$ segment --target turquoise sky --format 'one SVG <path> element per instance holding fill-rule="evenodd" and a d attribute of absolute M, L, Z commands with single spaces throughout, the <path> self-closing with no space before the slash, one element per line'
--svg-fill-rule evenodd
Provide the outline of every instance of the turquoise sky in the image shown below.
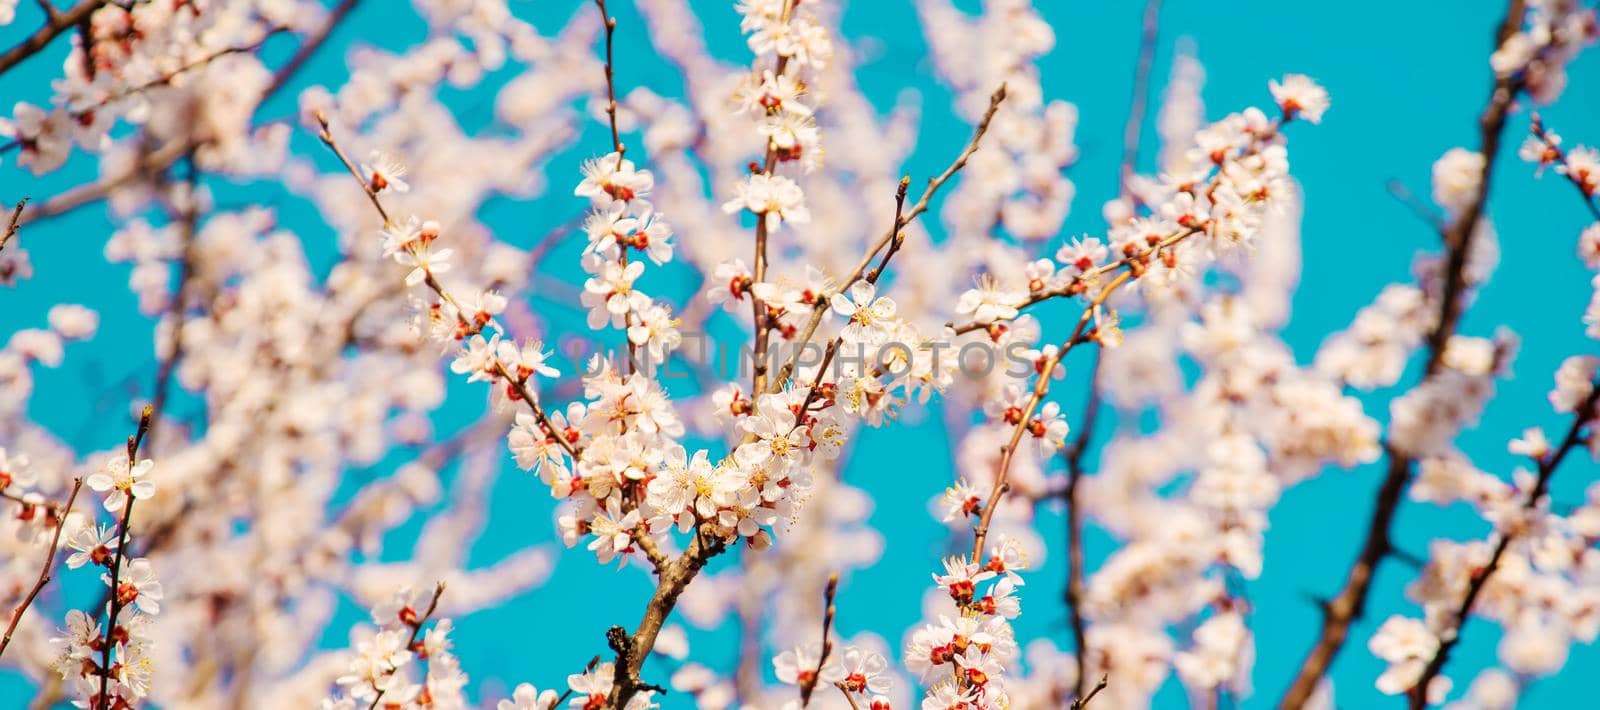
<path fill-rule="evenodd" d="M 1204 97 L 1212 119 L 1242 106 L 1267 104 L 1266 82 L 1287 72 L 1308 73 L 1329 88 L 1334 104 L 1321 126 L 1298 128 L 1291 137 L 1292 171 L 1305 188 L 1304 273 L 1286 338 L 1303 362 L 1387 283 L 1404 279 L 1415 252 L 1438 247 L 1438 236 L 1385 191 L 1392 178 L 1426 196 L 1432 162 L 1451 146 L 1477 147 L 1476 117 L 1490 90 L 1487 55 L 1504 3 L 1473 0 L 1326 3 L 1168 0 L 1154 77 L 1164 83 L 1176 41 L 1188 37 L 1207 73 Z M 1565 426 L 1544 401 L 1556 367 L 1567 355 L 1595 352 L 1579 320 L 1591 292 L 1588 273 L 1573 255 L 1576 235 L 1589 219 L 1571 189 L 1550 177 L 1539 180 L 1511 154 L 1503 155 L 1490 205 L 1503 250 L 1500 269 L 1463 320 L 1463 332 L 1484 336 L 1504 325 L 1524 337 L 1512 378 L 1461 446 L 1483 469 L 1510 475 L 1504 443 L 1528 425 Z M 22 242 L 33 253 L 35 279 L 0 294 L 0 336 L 42 324 L 50 304 L 76 301 L 100 310 L 104 326 L 94 342 L 70 346 L 64 368 L 39 373 L 32 413 L 37 420 L 80 448 L 106 448 L 122 437 L 121 400 L 145 396 L 155 365 L 150 330 L 125 287 L 127 266 L 104 264 L 98 255 L 112 227 L 99 207 L 27 228 Z M 1319 621 L 1309 598 L 1336 590 L 1361 538 L 1381 469 L 1378 464 L 1350 472 L 1334 470 L 1288 491 L 1272 517 L 1264 576 L 1247 587 L 1255 608 L 1257 692 L 1243 707 L 1270 707 L 1302 658 Z M 875 567 L 847 577 L 840 591 L 838 629 L 847 636 L 870 628 L 895 643 L 920 617 L 919 600 L 940 548 L 941 527 L 926 515 L 925 502 L 950 481 L 949 446 L 937 426 L 923 424 L 865 432 L 845 476 L 877 497 L 872 524 L 897 540 Z M 557 563 L 557 582 L 489 612 L 458 620 L 460 655 L 480 694 L 497 694 L 522 680 L 549 687 L 603 649 L 606 626 L 634 622 L 650 589 L 645 575 L 599 567 L 587 554 L 572 553 Z M 1057 32 L 1057 49 L 1042 61 L 1046 95 L 1078 104 L 1081 160 L 1070 172 L 1079 189 L 1067 233 L 1100 230 L 1099 206 L 1113 193 L 1143 2 L 1042 2 L 1042 13 Z M 924 93 L 923 141 L 905 170 L 919 177 L 936 171 L 970 131 L 948 111 L 948 93 L 935 84 L 909 0 L 851 2 L 845 29 L 867 49 L 860 84 L 882 109 L 908 86 Z M 1370 684 L 1384 666 L 1365 650 L 1365 639 L 1390 612 L 1419 613 L 1401 592 L 1415 571 L 1393 562 L 1379 572 L 1367 619 L 1356 630 L 1333 672 L 1341 708 L 1387 707 Z M 497 482 L 490 532 L 472 553 L 485 561 L 501 557 L 510 541 L 554 540 L 548 495 L 535 479 L 511 473 Z M 341 52 L 357 42 L 400 48 L 425 31 L 412 17 L 397 23 L 385 0 L 364 3 L 303 76 L 333 83 L 343 75 Z M 1572 66 L 1570 87 L 1557 105 L 1540 108 L 1551 126 L 1575 142 L 1600 142 L 1600 63 L 1590 54 Z M 1057 554 L 1028 576 L 1020 635 L 1071 644 L 1060 598 L 1064 568 Z M 527 202 L 491 204 L 484 217 L 512 243 L 528 243 L 575 210 L 564 189 Z M 1469 510 L 1408 504 L 1399 517 L 1400 546 L 1420 554 L 1431 537 L 1481 538 L 1488 530 Z M 1562 676 L 1533 683 L 1523 707 L 1569 707 L 1588 695 L 1600 650 L 1580 646 Z M 617 48 L 622 82 L 672 96 L 682 90 L 671 66 L 651 60 L 647 43 L 629 40 Z M 81 156 L 60 173 L 37 180 L 10 162 L 0 166 L 0 198 L 47 197 L 93 174 Z M 64 47 L 0 77 L 0 97 L 43 100 Z M 1475 621 L 1446 672 L 1463 685 L 1493 657 L 1497 627 Z M 746 56 L 729 3 L 707 0 L 703 14 L 715 53 L 740 62 Z M 1596 470 L 1587 457 L 1573 456 L 1554 480 L 1554 500 L 1576 502 Z M 547 31 L 586 1 L 510 0 L 514 10 Z M 736 648 L 725 630 L 695 640 L 700 661 L 726 667 Z M 5 46 L 38 22 L 37 9 L 23 2 L 16 24 L 0 30 Z M 466 424 L 478 399 L 458 396 L 438 421 Z M 570 181 L 582 151 L 575 151 L 549 173 L 557 186 Z M 627 2 L 614 2 L 622 37 L 641 29 Z M 13 675 L 0 673 L 0 707 L 26 687 Z M 1158 697 L 1158 707 L 1184 707 L 1184 694 L 1173 680 Z M 1059 540 L 1064 522 L 1052 511 L 1038 521 L 1046 539 Z M 292 228 L 314 216 L 304 207 L 284 206 L 284 223 Z M 1527 130 L 1527 113 L 1519 113 L 1507 129 L 1513 147 Z M 288 116 L 294 105 L 283 97 L 261 111 L 264 117 Z M 1367 398 L 1369 412 L 1384 419 L 1391 392 Z M 450 99 L 464 113 L 482 99 L 470 92 Z M 1091 564 L 1107 551 L 1104 538 L 1095 538 Z M 1154 159 L 1148 140 L 1142 168 Z M 530 632 L 550 640 L 529 645 Z"/>

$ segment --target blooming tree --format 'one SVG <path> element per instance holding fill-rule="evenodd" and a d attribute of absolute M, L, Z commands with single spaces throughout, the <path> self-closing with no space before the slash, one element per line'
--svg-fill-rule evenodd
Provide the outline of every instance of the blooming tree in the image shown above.
<path fill-rule="evenodd" d="M 1390 533 L 1402 502 L 1470 504 L 1491 526 L 1485 538 L 1434 540 L 1407 591 L 1416 608 L 1384 620 L 1366 645 L 1389 666 L 1373 683 L 1420 708 L 1452 697 L 1450 655 L 1474 616 L 1504 627 L 1498 666 L 1476 674 L 1455 707 L 1509 708 L 1522 682 L 1561 670 L 1569 647 L 1600 635 L 1600 487 L 1577 507 L 1552 506 L 1549 481 L 1579 448 L 1599 456 L 1600 356 L 1575 354 L 1560 367 L 1548 402 L 1570 425 L 1553 436 L 1531 427 L 1508 444 L 1530 467 L 1505 476 L 1477 469 L 1455 442 L 1479 416 L 1516 353 L 1515 336 L 1459 333 L 1463 312 L 1491 275 L 1498 246 L 1485 201 L 1511 116 L 1562 93 L 1566 63 L 1598 34 L 1594 10 L 1568 0 L 1513 0 L 1495 39 L 1479 145 L 1448 150 L 1433 167 L 1433 206 L 1418 205 L 1443 240 L 1302 364 L 1281 339 L 1298 264 L 1299 187 L 1291 176 L 1288 141 L 1329 112 L 1329 92 L 1300 73 L 1266 81 L 1262 104 L 1206 121 L 1198 61 L 1180 54 L 1159 105 L 1159 162 L 1151 175 L 1137 172 L 1161 3 L 1149 1 L 1117 194 L 1096 233 L 1067 233 L 1077 108 L 1045 96 L 1037 63 L 1055 37 L 1027 0 L 989 0 L 973 15 L 944 0 L 915 2 L 937 74 L 972 133 L 925 182 L 900 173 L 917 137 L 909 103 L 880 115 L 856 84 L 857 48 L 839 40 L 840 7 L 826 0 L 735 1 L 748 61 L 730 66 L 708 52 L 694 7 L 683 0 L 639 0 L 643 26 L 620 26 L 606 0 L 582 4 L 552 32 L 518 18 L 504 0 L 415 0 L 427 34 L 402 54 L 362 47 L 348 56 L 348 76 L 320 78 L 305 69 L 359 0 L 42 1 L 32 17 L 0 0 L 0 22 L 38 25 L 0 57 L 0 73 L 53 46 L 69 45 L 45 103 L 18 102 L 0 124 L 12 170 L 44 175 L 87 161 L 99 175 L 81 186 L 18 204 L 0 241 L 0 283 L 67 277 L 33 270 L 26 248 L 55 217 L 104 200 L 117 223 L 104 248 L 153 324 L 157 366 L 137 380 L 127 444 L 76 446 L 29 418 L 35 371 L 60 366 L 69 343 L 94 338 L 100 317 L 82 305 L 55 305 L 45 327 L 17 329 L 0 353 L 0 604 L 10 611 L 0 658 L 34 681 L 41 706 L 461 708 L 473 697 L 503 710 L 658 707 L 1043 708 L 1144 706 L 1171 675 L 1204 707 L 1251 695 L 1256 650 L 1246 583 L 1262 574 L 1268 515 L 1285 489 L 1324 470 L 1384 462 L 1366 536 L 1280 705 L 1332 708 L 1329 670 L 1364 611 L 1376 566 L 1399 553 Z M 508 694 L 474 690 L 455 648 L 453 618 L 492 608 L 548 580 L 549 552 L 531 541 L 486 566 L 468 558 L 505 453 L 558 502 L 554 531 L 572 554 L 652 591 L 642 608 L 622 611 L 604 638 L 563 640 L 594 651 L 585 668 L 536 667 Z M 948 555 L 928 557 L 922 624 L 850 638 L 835 630 L 837 591 L 883 544 L 865 520 L 868 500 L 840 474 L 860 432 L 939 410 L 957 474 L 931 508 L 948 530 Z M 1045 506 L 1067 511 L 1067 645 L 1018 633 L 1033 561 L 1047 552 L 1034 517 Z M 1600 270 L 1600 151 L 1569 143 L 1535 116 L 1519 156 L 1574 188 L 1597 222 L 1580 231 L 1578 258 Z M 530 247 L 493 231 L 481 215 L 507 200 L 543 195 L 546 169 L 573 216 Z M 683 78 L 681 97 L 631 85 L 617 46 L 646 43 Z M 745 631 L 735 664 L 696 653 L 682 624 L 713 628 L 731 614 Z M 343 649 L 322 642 L 342 598 L 371 611 Z M 493 98 L 488 129 L 470 128 L 446 97 L 465 89 Z M 1416 360 L 1422 375 L 1375 417 L 1361 393 L 1398 385 Z M 1082 540 L 1091 522 L 1118 541 L 1092 569 Z M 461 392 L 489 403 L 472 422 L 444 421 Z M 739 343 L 732 365 L 704 356 L 709 334 Z M 263 107 L 294 89 L 295 116 L 268 118 Z M 560 291 L 540 269 L 583 273 L 581 287 Z M 583 310 L 586 329 L 549 316 L 555 302 Z M 1087 402 L 1067 408 L 1057 388 L 1087 386 Z M 577 334 L 591 347 L 577 358 L 556 351 Z M 1146 423 L 1106 428 L 1103 408 Z M 1600 338 L 1600 290 L 1584 321 Z M 420 524 L 408 550 L 394 533 Z"/>

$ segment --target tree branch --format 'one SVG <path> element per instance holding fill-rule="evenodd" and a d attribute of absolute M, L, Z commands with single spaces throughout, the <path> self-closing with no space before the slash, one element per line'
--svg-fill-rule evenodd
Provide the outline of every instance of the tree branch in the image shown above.
<path fill-rule="evenodd" d="M 75 478 L 69 495 L 59 514 L 52 512 L 55 517 L 55 529 L 51 543 L 46 553 L 39 577 L 29 593 L 15 610 L 3 636 L 0 640 L 0 655 L 2 657 L 22 616 L 51 578 L 51 574 L 61 535 L 74 502 L 82 484 L 82 478 Z"/>
<path fill-rule="evenodd" d="M 1321 631 L 1279 706 L 1286 710 L 1299 710 L 1309 701 L 1347 638 L 1351 623 L 1362 616 L 1375 569 L 1391 553 L 1390 529 L 1415 465 L 1409 454 L 1385 444 L 1389 465 L 1376 496 L 1376 503 L 1359 556 L 1352 565 L 1340 593 L 1325 605 Z M 1465 286 L 1465 265 L 1475 231 L 1483 215 L 1505 119 L 1513 100 L 1523 87 L 1521 77 L 1495 78 L 1487 105 L 1479 119 L 1481 151 L 1485 161 L 1477 192 L 1468 206 L 1443 234 L 1448 257 L 1438 320 L 1425 343 L 1428 353 L 1424 379 L 1435 375 L 1441 364 L 1445 345 L 1456 329 L 1461 313 L 1459 298 Z M 1524 0 L 1511 0 L 1496 35 L 1496 49 L 1522 25 L 1525 8 Z"/>

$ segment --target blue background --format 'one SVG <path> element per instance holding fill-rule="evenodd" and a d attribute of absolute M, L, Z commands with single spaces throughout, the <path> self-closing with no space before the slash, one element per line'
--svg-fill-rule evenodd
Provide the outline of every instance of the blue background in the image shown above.
<path fill-rule="evenodd" d="M 1482 0 L 1320 3 L 1171 0 L 1165 9 L 1153 80 L 1161 91 L 1178 38 L 1191 38 L 1207 75 L 1204 91 L 1208 117 L 1267 102 L 1266 82 L 1287 72 L 1307 73 L 1328 87 L 1334 103 L 1321 126 L 1298 128 L 1291 137 L 1292 172 L 1305 188 L 1304 273 L 1286 338 L 1303 363 L 1311 358 L 1325 333 L 1339 329 L 1387 283 L 1406 280 L 1414 253 L 1438 247 L 1438 235 L 1385 191 L 1392 178 L 1427 196 L 1432 162 L 1451 146 L 1477 147 L 1476 118 L 1490 89 L 1487 56 L 1504 4 Z M 1513 375 L 1461 446 L 1482 468 L 1508 476 L 1515 464 L 1504 443 L 1528 425 L 1543 425 L 1554 439 L 1566 424 L 1544 401 L 1556 366 L 1569 354 L 1594 352 L 1579 320 L 1590 295 L 1590 275 L 1574 256 L 1575 239 L 1588 217 L 1570 187 L 1549 176 L 1539 181 L 1514 155 L 1528 124 L 1525 112 L 1512 117 L 1489 208 L 1503 243 L 1501 266 L 1461 324 L 1466 334 L 1486 335 L 1504 324 L 1525 337 Z M 128 265 L 108 265 L 98 256 L 112 228 L 102 206 L 24 228 L 37 275 L 0 295 L 0 338 L 25 327 L 41 327 L 50 304 L 76 301 L 100 311 L 103 327 L 93 343 L 70 345 L 65 367 L 37 372 L 33 418 L 80 448 L 108 448 L 122 437 L 124 402 L 146 396 L 155 368 L 149 323 L 125 288 Z M 1263 577 L 1248 586 L 1257 634 L 1256 693 L 1242 705 L 1267 707 L 1278 698 L 1319 625 L 1310 599 L 1337 589 L 1364 531 L 1382 463 L 1350 472 L 1331 470 L 1288 491 L 1272 514 Z M 841 589 L 837 627 L 842 634 L 873 630 L 895 644 L 920 617 L 920 599 L 942 544 L 942 527 L 927 515 L 926 502 L 950 481 L 950 451 L 935 416 L 921 423 L 865 432 L 855 446 L 846 476 L 877 499 L 871 525 L 896 540 L 876 566 L 848 575 Z M 552 582 L 497 609 L 457 620 L 460 656 L 478 697 L 495 697 L 522 680 L 549 688 L 604 648 L 603 632 L 612 623 L 634 624 L 651 585 L 643 574 L 598 566 L 587 553 L 561 556 Z M 1081 161 L 1070 170 L 1079 191 L 1064 232 L 1100 231 L 1099 205 L 1113 195 L 1143 2 L 1043 2 L 1041 12 L 1057 33 L 1056 49 L 1041 61 L 1046 96 L 1078 104 Z M 912 5 L 903 0 L 850 3 L 844 29 L 867 53 L 858 80 L 884 111 L 907 86 L 923 93 L 922 140 L 905 170 L 916 177 L 937 171 L 970 130 L 949 112 L 949 94 L 934 81 Z M 293 86 L 260 111 L 257 120 L 293 115 L 295 92 L 312 83 L 339 84 L 344 50 L 361 42 L 398 50 L 426 35 L 422 22 L 369 1 L 357 9 Z M 1370 685 L 1384 665 L 1365 650 L 1365 640 L 1390 612 L 1420 613 L 1401 593 L 1415 571 L 1392 561 L 1378 573 L 1366 620 L 1355 629 L 1333 672 L 1340 707 L 1388 706 Z M 474 562 L 490 562 L 530 540 L 555 540 L 548 496 L 536 479 L 518 474 L 504 455 L 506 473 L 496 484 L 489 532 L 472 551 Z M 604 128 L 594 125 L 546 173 L 558 190 L 532 200 L 491 202 L 482 214 L 507 242 L 527 245 L 577 209 L 564 187 Z M 646 86 L 666 96 L 681 94 L 681 79 L 640 40 L 641 20 L 627 3 L 617 1 L 619 89 Z M 1071 647 L 1060 598 L 1065 566 L 1057 553 L 1029 575 L 1019 633 L 1024 641 L 1045 636 Z M 1541 113 L 1572 142 L 1600 141 L 1594 56 L 1575 62 L 1566 95 Z M 1430 537 L 1481 538 L 1488 527 L 1467 510 L 1406 503 L 1397 523 L 1401 549 L 1422 555 Z M 1594 647 L 1578 647 L 1562 676 L 1537 681 L 1527 690 L 1523 707 L 1566 707 L 1581 701 L 1600 658 Z M 92 162 L 80 155 L 56 174 L 37 179 L 8 160 L 0 169 L 0 198 L 46 198 L 93 176 Z M 62 43 L 0 79 L 0 96 L 42 102 L 66 52 Z M 731 3 L 697 2 L 714 54 L 733 63 L 748 61 Z M 1461 689 L 1493 656 L 1497 627 L 1474 621 L 1447 671 Z M 574 11 L 592 11 L 584 1 L 511 1 L 514 11 L 549 34 Z M 737 649 L 731 629 L 695 637 L 696 660 L 728 669 Z M 1595 466 L 1578 455 L 1555 477 L 1555 501 L 1578 502 Z M 445 433 L 470 422 L 482 399 L 457 388 L 437 419 Z M 282 221 L 313 242 L 331 244 L 310 208 L 281 200 Z M 446 92 L 468 130 L 480 127 L 485 88 Z M 16 23 L 0 30 L 0 45 L 10 46 L 39 23 L 38 8 L 23 2 Z M 0 699 L 31 697 L 15 672 L 0 672 Z M 1171 679 L 1156 700 L 1159 707 L 1184 706 L 1182 687 Z M 1038 523 L 1047 540 L 1060 541 L 1063 518 L 1051 510 Z M 221 204 L 262 197 L 212 181 Z M 575 279 L 569 250 L 551 258 L 555 278 Z M 1385 420 L 1391 391 L 1365 398 L 1369 413 Z M 1154 153 L 1152 109 L 1140 168 L 1151 170 Z M 1091 566 L 1111 548 L 1108 537 L 1090 536 Z M 274 40 L 267 53 L 276 63 L 293 50 L 291 40 Z M 325 635 L 329 644 L 342 645 L 346 631 L 336 626 Z M 292 149 L 311 156 L 318 148 L 300 136 Z M 1070 413 L 1083 388 L 1064 387 Z M 557 314 L 555 325 L 576 325 L 577 319 Z"/>

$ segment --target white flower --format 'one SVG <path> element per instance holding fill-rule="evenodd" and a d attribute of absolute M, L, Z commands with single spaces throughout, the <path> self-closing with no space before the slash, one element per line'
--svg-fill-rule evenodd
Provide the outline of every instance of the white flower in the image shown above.
<path fill-rule="evenodd" d="M 1589 197 L 1600 191 L 1600 151 L 1593 147 L 1579 146 L 1568 151 L 1566 161 L 1561 165 L 1557 166 L 1556 171 L 1575 183 Z"/>
<path fill-rule="evenodd" d="M 159 602 L 163 597 L 163 588 L 150 562 L 144 557 L 125 561 L 119 571 L 118 584 L 115 592 L 118 603 L 125 606 L 136 605 L 140 612 L 156 615 L 160 610 Z M 102 581 L 109 585 L 112 579 L 109 571 L 102 574 Z"/>
<path fill-rule="evenodd" d="M 830 684 L 841 680 L 845 677 L 836 664 L 836 657 L 830 657 L 825 665 L 822 665 L 821 644 L 816 641 L 796 646 L 781 653 L 772 660 L 776 676 L 780 682 L 796 686 L 821 682 Z M 822 670 L 819 675 L 819 664 Z"/>
<path fill-rule="evenodd" d="M 648 170 L 636 170 L 633 161 L 621 159 L 617 153 L 613 152 L 604 156 L 586 161 L 581 168 L 583 179 L 574 192 L 574 196 L 587 197 L 597 206 L 608 206 L 615 202 L 629 202 L 647 196 L 654 186 L 654 178 Z"/>
<path fill-rule="evenodd" d="M 408 174 L 405 164 L 389 153 L 379 150 L 375 150 L 370 153 L 368 162 L 361 165 L 360 170 L 367 178 L 369 189 L 374 193 L 381 193 L 387 190 L 402 194 L 410 191 L 410 185 L 402 179 Z"/>
<path fill-rule="evenodd" d="M 1483 154 L 1457 147 L 1448 151 L 1433 165 L 1433 195 L 1435 202 L 1453 214 L 1465 209 L 1467 205 L 1476 200 L 1485 167 L 1485 160 Z"/>
<path fill-rule="evenodd" d="M 853 342 L 871 342 L 875 340 L 873 336 L 886 333 L 895 317 L 897 304 L 889 297 L 875 298 L 877 288 L 870 282 L 861 279 L 851 286 L 848 299 L 843 293 L 834 293 L 829 300 L 831 309 L 837 314 L 849 319 L 841 334 L 844 339 Z"/>
<path fill-rule="evenodd" d="M 29 469 L 29 460 L 26 455 L 18 454 L 8 455 L 5 447 L 0 447 L 0 491 L 12 487 L 24 488 L 32 486 L 36 479 Z"/>
<path fill-rule="evenodd" d="M 956 312 L 971 319 L 977 323 L 986 325 L 1001 320 L 1011 320 L 1018 316 L 1018 305 L 1025 299 L 1024 295 L 1005 290 L 996 279 L 985 277 L 980 280 L 977 287 L 963 292 L 959 298 L 956 307 Z"/>
<path fill-rule="evenodd" d="M 848 692 L 858 694 L 880 694 L 888 692 L 894 683 L 888 673 L 888 663 L 881 654 L 851 646 L 845 648 L 840 659 L 837 682 Z"/>
<path fill-rule="evenodd" d="M 553 690 L 538 691 L 535 687 L 527 683 L 522 683 L 517 686 L 511 699 L 503 699 L 498 702 L 495 710 L 551 710 L 559 700 L 558 694 Z"/>
<path fill-rule="evenodd" d="M 782 222 L 805 223 L 810 221 L 810 214 L 804 203 L 804 194 L 800 187 L 787 177 L 754 173 L 747 180 L 734 184 L 735 196 L 723 205 L 723 211 L 730 214 L 746 210 L 765 218 L 767 230 L 776 230 Z"/>
<path fill-rule="evenodd" d="M 109 565 L 119 543 L 117 530 L 109 526 L 81 525 L 66 540 L 67 547 L 76 551 L 68 557 L 66 563 L 69 568 L 75 569 L 91 562 L 98 565 Z"/>
<path fill-rule="evenodd" d="M 147 459 L 139 461 L 130 468 L 127 459 L 119 456 L 114 456 L 107 461 L 104 470 L 89 476 L 85 482 L 92 490 L 106 494 L 104 505 L 108 511 L 119 512 L 123 509 L 128 494 L 137 499 L 145 499 L 154 495 L 155 486 L 148 478 L 153 466 L 153 461 Z"/>
<path fill-rule="evenodd" d="M 1386 694 L 1399 694 L 1409 691 L 1420 678 L 1428 661 L 1437 650 L 1439 643 L 1438 639 L 1421 620 L 1394 615 L 1384 622 L 1368 643 L 1370 652 L 1392 665 L 1376 680 L 1376 688 Z"/>
<path fill-rule="evenodd" d="M 1319 123 L 1322 116 L 1331 103 L 1327 91 L 1307 76 L 1300 74 L 1288 74 L 1280 81 L 1269 82 L 1270 92 L 1286 118 L 1302 117 L 1313 124 Z"/>

